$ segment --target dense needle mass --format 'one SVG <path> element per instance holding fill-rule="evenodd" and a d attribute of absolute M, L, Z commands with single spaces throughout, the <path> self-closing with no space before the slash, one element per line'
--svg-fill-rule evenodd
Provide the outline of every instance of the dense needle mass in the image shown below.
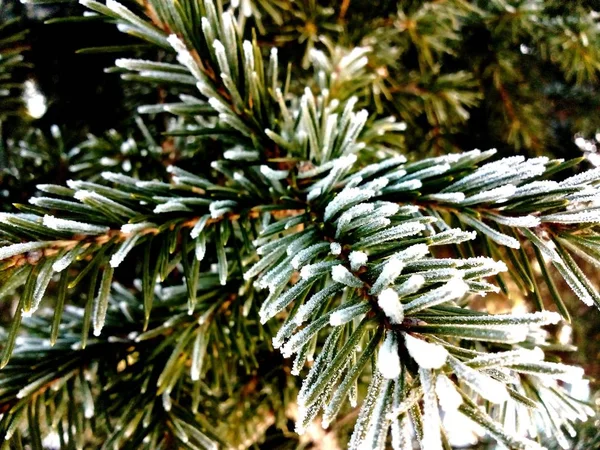
<path fill-rule="evenodd" d="M 564 299 L 571 295 L 592 308 L 600 307 L 600 295 L 588 266 L 600 266 L 600 171 L 580 158 L 564 158 L 561 135 L 590 155 L 600 121 L 584 112 L 598 106 L 592 93 L 600 68 L 598 15 L 583 1 L 568 7 L 557 1 L 327 2 L 274 0 L 80 1 L 84 14 L 52 19 L 53 26 L 93 22 L 128 35 L 116 44 L 82 50 L 89 55 L 116 53 L 107 75 L 124 81 L 123 109 L 132 119 L 99 136 L 59 123 L 39 132 L 54 105 L 24 73 L 29 43 L 20 23 L 0 17 L 0 97 L 0 120 L 1 194 L 11 200 L 0 214 L 0 298 L 4 307 L 0 360 L 0 436 L 10 448 L 278 448 L 330 440 L 333 448 L 438 450 L 456 444 L 446 421 L 452 416 L 481 440 L 494 440 L 510 449 L 571 448 L 594 409 L 569 389 L 585 380 L 583 368 L 560 361 L 574 347 L 556 337 L 571 319 Z M 32 0 L 34 10 L 49 2 Z"/>

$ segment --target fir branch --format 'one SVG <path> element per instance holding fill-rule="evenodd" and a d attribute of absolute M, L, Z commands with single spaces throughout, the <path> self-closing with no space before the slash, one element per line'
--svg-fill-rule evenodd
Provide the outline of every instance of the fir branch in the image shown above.
<path fill-rule="evenodd" d="M 374 34 L 354 33 L 347 3 L 339 11 L 340 23 L 331 22 L 336 10 L 313 2 L 180 2 L 82 2 L 121 30 L 162 50 L 167 59 L 119 58 L 114 69 L 125 80 L 169 86 L 168 95 L 137 107 L 140 114 L 168 113 L 176 117 L 160 140 L 138 117 L 139 134 L 110 132 L 100 138 L 90 136 L 66 156 L 59 128 L 53 128 L 59 157 L 78 178 L 64 185 L 40 184 L 41 195 L 0 217 L 0 294 L 17 305 L 3 347 L 0 390 L 6 410 L 0 428 L 17 446 L 26 427 L 31 446 L 40 446 L 51 414 L 62 447 L 102 439 L 105 446 L 213 448 L 216 444 L 250 446 L 267 427 L 294 418 L 297 433 L 304 433 L 322 409 L 325 428 L 350 406 L 358 412 L 349 448 L 385 448 L 390 431 L 393 447 L 412 448 L 411 424 L 421 448 L 449 447 L 439 410 L 472 418 L 504 446 L 536 449 L 535 434 L 551 434 L 565 447 L 574 422 L 586 420 L 592 411 L 571 398 L 559 381 L 580 380 L 582 369 L 560 363 L 555 353 L 569 348 L 555 343 L 543 327 L 560 322 L 557 313 L 490 314 L 472 310 L 470 298 L 505 289 L 507 274 L 543 308 L 538 279 L 543 276 L 563 317 L 569 315 L 545 265 L 551 263 L 583 302 L 600 304 L 594 285 L 579 265 L 579 255 L 598 265 L 597 224 L 598 169 L 565 176 L 578 162 L 516 156 L 487 161 L 496 151 L 474 151 L 414 160 L 397 154 L 406 139 L 442 142 L 444 135 L 472 122 L 472 113 L 494 88 L 504 111 L 513 145 L 538 146 L 541 123 L 526 88 L 516 89 L 527 69 L 515 70 L 521 57 L 504 46 L 526 38 L 543 47 L 541 26 L 563 30 L 549 48 L 570 36 L 568 58 L 557 60 L 567 79 L 593 80 L 595 55 L 583 43 L 592 36 L 591 21 L 537 21 L 555 13 L 495 2 L 478 9 L 461 0 L 399 5 L 393 19 L 381 19 Z M 493 50 L 487 61 L 477 54 L 469 64 L 458 58 L 481 27 L 488 31 L 481 43 Z M 287 418 L 285 412 L 296 389 L 286 374 L 300 375 L 307 360 L 312 362 L 297 395 L 298 414 Z M 288 370 L 272 370 L 271 344 L 286 357 L 296 355 Z M 302 55 L 287 56 L 269 44 L 304 40 Z M 249 19 L 265 34 L 244 40 Z M 343 39 L 330 44 L 321 34 L 335 36 L 345 28 Z M 359 385 L 370 384 L 359 411 Z M 587 60 L 571 70 L 563 62 Z M 577 26 L 589 25 L 584 34 L 572 35 Z M 51 310 L 44 309 L 44 298 L 56 302 Z M 140 391 L 130 402 L 122 392 Z M 227 429 L 227 421 L 235 424 L 239 434 Z M 93 437 L 81 432 L 89 424 Z M 271 20 L 279 29 L 267 30 Z"/>

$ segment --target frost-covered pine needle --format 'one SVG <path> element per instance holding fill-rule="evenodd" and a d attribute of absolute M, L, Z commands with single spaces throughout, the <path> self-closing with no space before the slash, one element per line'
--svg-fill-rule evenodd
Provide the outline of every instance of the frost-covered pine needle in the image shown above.
<path fill-rule="evenodd" d="M 256 263 L 245 272 L 243 276 L 245 280 L 248 280 L 255 277 L 273 264 L 277 262 L 285 253 L 285 248 L 280 248 L 274 251 L 263 257 Z"/>
<path fill-rule="evenodd" d="M 414 179 L 416 180 L 410 180 L 402 181 L 398 183 L 391 185 L 387 186 L 384 190 L 388 193 L 395 192 L 400 192 L 413 191 L 422 188 L 422 181 Z"/>
<path fill-rule="evenodd" d="M 67 220 L 44 214 L 42 223 L 49 228 L 58 231 L 63 231 L 71 233 L 91 235 L 105 234 L 111 229 L 106 226 L 101 226 L 89 224 L 71 220 Z"/>
<path fill-rule="evenodd" d="M 449 193 L 444 193 L 430 194 L 423 197 L 425 199 L 445 203 L 459 203 L 465 200 L 465 194 L 462 192 L 453 192 Z"/>
<path fill-rule="evenodd" d="M 480 221 L 465 214 L 461 214 L 460 219 L 467 224 L 484 234 L 492 240 L 498 244 L 512 248 L 519 249 L 520 247 L 520 242 L 516 238 L 507 235 L 487 225 Z"/>
<path fill-rule="evenodd" d="M 484 354 L 468 361 L 468 365 L 471 367 L 484 368 L 482 367 L 488 368 L 498 366 L 504 366 L 523 362 L 540 361 L 544 359 L 544 352 L 539 347 L 535 347 L 533 350 L 523 348 L 510 351 Z"/>
<path fill-rule="evenodd" d="M 535 228 L 540 225 L 541 221 L 538 217 L 532 215 L 518 216 L 505 216 L 497 214 L 490 214 L 487 216 L 497 223 L 511 227 Z"/>
<path fill-rule="evenodd" d="M 538 376 L 542 378 L 548 378 L 561 380 L 570 383 L 581 380 L 584 375 L 584 370 L 582 367 L 566 365 L 566 364 L 541 361 L 535 361 L 531 360 L 527 362 L 517 363 L 511 366 L 512 369 L 522 373 L 527 373 Z"/>
<path fill-rule="evenodd" d="M 362 203 L 354 206 L 345 211 L 337 220 L 336 239 L 340 237 L 340 236 L 346 228 L 351 222 L 353 220 L 359 217 L 361 217 L 373 211 L 376 207 L 371 203 Z"/>
<path fill-rule="evenodd" d="M 460 299 L 468 292 L 469 288 L 468 284 L 460 277 L 454 277 L 441 287 L 428 292 L 412 300 L 404 306 L 405 314 L 414 313 L 430 307 L 451 301 Z"/>
<path fill-rule="evenodd" d="M 177 35 L 173 34 L 167 37 L 167 41 L 177 53 L 177 60 L 189 69 L 191 73 L 195 76 L 198 81 L 202 82 L 207 78 L 200 69 L 200 68 L 193 58 L 191 54 L 181 39 Z"/>
<path fill-rule="evenodd" d="M 219 219 L 225 214 L 232 211 L 232 208 L 238 204 L 232 200 L 216 200 L 209 205 L 209 209 L 212 219 Z"/>
<path fill-rule="evenodd" d="M 396 325 L 401 324 L 404 318 L 404 313 L 403 306 L 399 299 L 398 294 L 391 288 L 387 288 L 381 292 L 378 296 L 378 304 L 384 313 L 391 323 Z"/>
<path fill-rule="evenodd" d="M 159 204 L 154 208 L 153 212 L 158 214 L 176 212 L 191 212 L 192 210 L 182 202 L 173 200 L 169 200 L 169 201 Z"/>
<path fill-rule="evenodd" d="M 206 238 L 205 234 L 202 234 L 196 238 L 195 245 L 195 251 L 194 251 L 196 259 L 199 261 L 203 260 L 206 253 Z"/>
<path fill-rule="evenodd" d="M 354 305 L 334 311 L 330 316 L 330 325 L 335 326 L 339 326 L 344 324 L 366 313 L 371 309 L 370 305 L 366 301 L 358 304 Z"/>
<path fill-rule="evenodd" d="M 568 211 L 546 215 L 541 217 L 541 222 L 551 222 L 565 224 L 600 223 L 600 209 L 590 209 L 586 210 Z"/>
<path fill-rule="evenodd" d="M 410 262 L 421 259 L 429 253 L 429 247 L 425 244 L 421 243 L 419 244 L 411 245 L 411 246 L 399 252 L 397 252 L 394 256 L 404 262 Z"/>
<path fill-rule="evenodd" d="M 121 245 L 115 253 L 111 256 L 110 263 L 111 267 L 115 268 L 119 266 L 123 261 L 127 255 L 135 246 L 141 235 L 136 234 L 127 238 Z"/>
<path fill-rule="evenodd" d="M 508 268 L 503 261 L 497 261 L 488 257 L 483 257 L 474 257 L 465 259 L 460 262 L 458 267 L 459 267 L 464 271 L 463 274 L 465 278 L 474 278 L 475 276 L 478 278 L 486 277 L 497 274 L 501 272 L 507 272 Z"/>
<path fill-rule="evenodd" d="M 75 260 L 76 257 L 81 253 L 82 249 L 81 247 L 75 247 L 60 258 L 54 262 L 52 267 L 54 271 L 58 273 L 61 272 L 71 265 Z"/>
<path fill-rule="evenodd" d="M 326 221 L 330 221 L 336 214 L 345 209 L 369 199 L 375 195 L 375 191 L 371 189 L 361 188 L 345 188 L 326 206 L 323 218 Z"/>
<path fill-rule="evenodd" d="M 461 205 L 471 205 L 479 203 L 488 202 L 500 203 L 505 201 L 509 198 L 515 193 L 517 188 L 513 184 L 509 184 L 500 187 L 485 191 L 479 193 L 469 197 L 460 202 Z"/>
<path fill-rule="evenodd" d="M 198 221 L 191 230 L 190 232 L 190 236 L 192 239 L 196 239 L 203 231 L 209 219 L 209 215 L 203 215 Z"/>
<path fill-rule="evenodd" d="M 332 296 L 336 294 L 344 289 L 344 285 L 340 283 L 332 283 L 320 291 L 312 295 L 307 302 L 300 306 L 294 318 L 294 320 L 297 325 L 301 325 L 311 313 L 313 313 L 316 309 L 322 305 L 322 303 Z M 331 315 L 335 314 L 335 312 Z"/>
<path fill-rule="evenodd" d="M 392 331 L 388 331 L 386 334 L 386 338 L 380 347 L 377 360 L 377 367 L 382 376 L 388 379 L 394 379 L 398 378 L 401 372 L 401 365 L 398 350 L 398 342 L 396 334 Z"/>
<path fill-rule="evenodd" d="M 366 265 L 368 261 L 368 255 L 361 251 L 352 251 L 348 256 L 348 261 L 349 259 L 351 269 L 353 272 L 358 271 L 362 267 Z"/>
<path fill-rule="evenodd" d="M 308 279 L 320 276 L 329 271 L 334 265 L 338 264 L 338 261 L 332 260 L 327 260 L 325 261 L 321 261 L 313 264 L 309 264 L 302 267 L 300 271 L 300 277 L 304 279 Z"/>
<path fill-rule="evenodd" d="M 265 324 L 267 320 L 273 317 L 285 308 L 292 302 L 312 286 L 313 281 L 309 280 L 300 280 L 300 281 L 284 292 L 280 295 L 274 297 L 272 301 L 266 301 L 263 303 L 259 312 L 261 323 Z M 272 292 L 279 292 L 276 290 Z"/>
<path fill-rule="evenodd" d="M 319 254 L 329 249 L 330 247 L 329 243 L 325 242 L 320 242 L 303 249 L 296 254 L 291 261 L 291 264 L 294 269 L 299 269 Z"/>
<path fill-rule="evenodd" d="M 457 244 L 471 240 L 474 240 L 477 236 L 476 231 L 464 231 L 460 229 L 453 228 L 438 233 L 434 235 L 429 238 L 431 245 Z"/>
<path fill-rule="evenodd" d="M 354 275 L 344 266 L 340 264 L 333 267 L 331 271 L 332 279 L 337 282 L 345 285 L 349 287 L 359 288 L 363 286 L 363 282 Z"/>
<path fill-rule="evenodd" d="M 260 156 L 258 151 L 254 150 L 247 150 L 240 146 L 233 147 L 235 148 L 227 150 L 222 154 L 225 159 L 236 161 L 253 161 L 258 160 Z"/>
<path fill-rule="evenodd" d="M 156 227 L 156 224 L 149 222 L 137 222 L 139 223 L 125 224 L 121 226 L 121 232 L 125 234 L 134 234 L 138 233 L 147 229 Z"/>
<path fill-rule="evenodd" d="M 389 217 L 394 215 L 400 212 L 401 208 L 399 204 L 386 201 L 377 201 L 376 208 L 374 212 L 377 216 L 385 217 Z M 403 215 L 410 214 L 417 211 L 409 211 L 412 205 L 402 206 L 403 211 Z"/>
<path fill-rule="evenodd" d="M 390 181 L 387 177 L 380 177 L 376 179 L 368 182 L 361 186 L 362 189 L 367 190 L 372 190 L 376 192 L 374 193 L 380 193 L 381 189 L 388 185 Z M 397 206 L 396 211 L 400 208 Z"/>
<path fill-rule="evenodd" d="M 407 333 L 403 333 L 407 350 L 411 356 L 417 363 L 421 367 L 429 369 L 437 369 L 441 367 L 445 364 L 448 357 L 448 351 L 443 347 L 437 344 L 430 343 L 424 340 L 416 338 Z"/>
<path fill-rule="evenodd" d="M 396 257 L 392 256 L 385 264 L 381 272 L 376 280 L 370 290 L 370 295 L 376 295 L 386 288 L 395 281 L 402 271 L 404 267 L 404 263 Z"/>
<path fill-rule="evenodd" d="M 340 255 L 342 251 L 342 247 L 339 243 L 335 242 L 331 242 L 333 243 L 330 243 L 330 253 L 335 256 L 336 256 Z"/>
<path fill-rule="evenodd" d="M 441 175 L 451 169 L 450 164 L 446 163 L 442 163 L 440 164 L 436 164 L 430 167 L 425 168 L 409 174 L 404 177 L 404 179 L 409 180 L 421 180 Z"/>
<path fill-rule="evenodd" d="M 559 313 L 548 311 L 538 311 L 533 313 L 519 314 L 505 314 L 483 315 L 447 315 L 427 318 L 430 323 L 450 323 L 454 325 L 473 325 L 477 324 L 486 325 L 508 325 L 513 326 L 526 324 L 547 325 L 559 323 L 562 318 Z"/>
<path fill-rule="evenodd" d="M 294 235 L 291 235 L 292 239 L 287 246 L 286 251 L 287 255 L 292 255 L 296 256 L 300 252 L 309 247 L 316 239 L 316 233 L 312 230 L 308 229 L 303 233 L 298 233 Z M 283 237 L 280 242 L 283 242 Z M 275 242 L 272 244 L 275 245 Z M 267 247 L 266 245 L 263 247 Z"/>
<path fill-rule="evenodd" d="M 32 298 L 31 307 L 28 311 L 23 311 L 23 317 L 29 317 L 35 312 L 36 312 L 40 304 L 44 294 L 52 278 L 53 272 L 51 264 L 45 262 L 42 267 L 37 278 Z"/>
<path fill-rule="evenodd" d="M 8 245 L 9 246 L 0 247 L 0 260 L 6 259 L 32 251 L 38 250 L 48 246 L 51 243 L 47 242 L 28 242 L 24 243 L 20 243 Z"/>
<path fill-rule="evenodd" d="M 413 450 L 412 435 L 412 430 L 408 414 L 402 414 L 399 418 L 392 421 L 391 428 L 391 440 L 393 450 Z"/>
<path fill-rule="evenodd" d="M 509 394 L 504 384 L 494 379 L 489 376 L 469 367 L 452 356 L 448 358 L 448 362 L 459 379 L 465 382 L 475 391 L 485 399 L 493 403 L 499 404 L 504 402 L 509 399 Z"/>
<path fill-rule="evenodd" d="M 409 222 L 397 225 L 375 233 L 359 241 L 354 247 L 359 248 L 369 247 L 393 240 L 395 240 L 414 235 L 426 229 L 426 225 L 420 222 L 413 221 L 415 222 Z"/>
<path fill-rule="evenodd" d="M 264 165 L 260 165 L 260 170 L 261 174 L 265 176 L 268 179 L 274 181 L 280 181 L 285 179 L 289 175 L 289 171 L 285 170 L 276 170 L 272 169 L 268 166 Z"/>
<path fill-rule="evenodd" d="M 359 450 L 361 443 L 366 436 L 371 415 L 376 405 L 377 399 L 380 393 L 384 379 L 378 371 L 373 376 L 366 395 L 362 405 L 348 446 L 349 450 Z"/>
<path fill-rule="evenodd" d="M 399 296 L 406 296 L 412 294 L 416 292 L 423 287 L 426 281 L 424 277 L 418 274 L 414 274 L 409 277 L 405 282 L 398 286 L 394 288 L 396 292 Z"/>
<path fill-rule="evenodd" d="M 590 170 L 589 170 L 573 176 L 566 179 L 559 183 L 561 187 L 568 187 L 577 186 L 591 182 L 600 179 L 600 168 L 595 168 Z"/>
<path fill-rule="evenodd" d="M 451 380 L 445 374 L 438 374 L 436 378 L 435 390 L 441 407 L 445 412 L 450 413 L 457 410 L 459 406 L 463 403 L 462 397 Z"/>
<path fill-rule="evenodd" d="M 423 436 L 421 442 L 422 450 L 442 450 L 441 434 L 440 433 L 441 422 L 435 390 L 435 377 L 432 370 L 420 366 L 419 371 L 419 376 L 423 389 Z"/>

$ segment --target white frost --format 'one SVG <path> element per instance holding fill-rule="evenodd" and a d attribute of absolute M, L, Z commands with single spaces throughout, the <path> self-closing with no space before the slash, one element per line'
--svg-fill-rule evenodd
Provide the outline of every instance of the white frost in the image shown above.
<path fill-rule="evenodd" d="M 253 161 L 259 159 L 259 152 L 254 150 L 246 150 L 239 146 L 237 146 L 224 152 L 223 156 L 225 159 L 237 161 Z"/>
<path fill-rule="evenodd" d="M 375 295 L 379 293 L 384 289 L 394 282 L 395 280 L 400 274 L 404 268 L 404 263 L 397 258 L 393 256 L 386 262 L 380 274 L 370 290 L 370 294 Z"/>
<path fill-rule="evenodd" d="M 139 223 L 127 224 L 123 224 L 120 231 L 126 234 L 134 234 L 144 230 L 148 228 L 151 228 L 157 226 L 153 223 L 147 222 L 137 222 Z"/>
<path fill-rule="evenodd" d="M 384 378 L 390 379 L 394 379 L 398 378 L 401 372 L 401 367 L 398 349 L 397 338 L 394 333 L 388 331 L 385 339 L 379 350 L 377 362 L 377 368 Z"/>
<path fill-rule="evenodd" d="M 48 244 L 45 242 L 29 242 L 25 243 L 19 243 L 6 246 L 0 248 L 0 260 L 6 259 L 14 256 L 22 254 L 27 252 L 44 248 Z"/>
<path fill-rule="evenodd" d="M 46 214 L 43 218 L 43 224 L 49 228 L 58 231 L 64 231 L 83 234 L 102 234 L 109 231 L 109 227 L 95 225 L 57 218 Z"/>
<path fill-rule="evenodd" d="M 419 366 L 424 368 L 435 369 L 442 367 L 445 363 L 448 357 L 448 353 L 446 349 L 440 345 L 427 342 L 421 339 L 416 338 L 407 333 L 404 333 L 406 347 L 409 353 Z"/>
<path fill-rule="evenodd" d="M 438 374 L 436 381 L 435 388 L 440 405 L 445 412 L 449 413 L 457 410 L 459 406 L 463 403 L 462 397 L 457 390 L 454 384 L 446 375 Z"/>
<path fill-rule="evenodd" d="M 352 251 L 348 256 L 352 272 L 353 271 L 357 271 L 368 262 L 368 258 L 367 254 L 361 251 Z"/>
<path fill-rule="evenodd" d="M 426 282 L 425 278 L 421 275 L 416 274 L 411 276 L 402 284 L 396 288 L 396 292 L 397 292 L 399 296 L 404 296 L 409 295 L 418 291 Z"/>
<path fill-rule="evenodd" d="M 423 389 L 423 436 L 421 442 L 421 446 L 423 450 L 442 450 L 442 445 L 440 431 L 441 422 L 435 390 L 435 376 L 432 371 L 421 366 L 419 369 L 419 375 Z"/>
<path fill-rule="evenodd" d="M 380 293 L 378 297 L 378 304 L 388 318 L 392 324 L 401 324 L 404 318 L 404 314 L 403 307 L 400 301 L 397 293 L 391 288 L 387 288 Z"/>
<path fill-rule="evenodd" d="M 340 255 L 342 251 L 342 247 L 339 243 L 335 242 L 331 242 L 333 243 L 330 243 L 330 250 L 331 254 L 336 256 Z"/>
<path fill-rule="evenodd" d="M 352 287 L 358 288 L 363 287 L 363 282 L 351 273 L 347 268 L 342 265 L 337 265 L 332 267 L 331 274 L 334 281 L 341 283 L 347 286 Z"/>

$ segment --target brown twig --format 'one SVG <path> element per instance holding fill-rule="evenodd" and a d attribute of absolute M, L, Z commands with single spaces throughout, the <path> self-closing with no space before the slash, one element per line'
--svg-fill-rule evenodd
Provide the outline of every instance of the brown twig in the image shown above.
<path fill-rule="evenodd" d="M 342 0 L 342 3 L 340 7 L 340 11 L 339 16 L 338 16 L 340 20 L 345 20 L 345 16 L 349 7 L 350 3 L 350 0 Z"/>

